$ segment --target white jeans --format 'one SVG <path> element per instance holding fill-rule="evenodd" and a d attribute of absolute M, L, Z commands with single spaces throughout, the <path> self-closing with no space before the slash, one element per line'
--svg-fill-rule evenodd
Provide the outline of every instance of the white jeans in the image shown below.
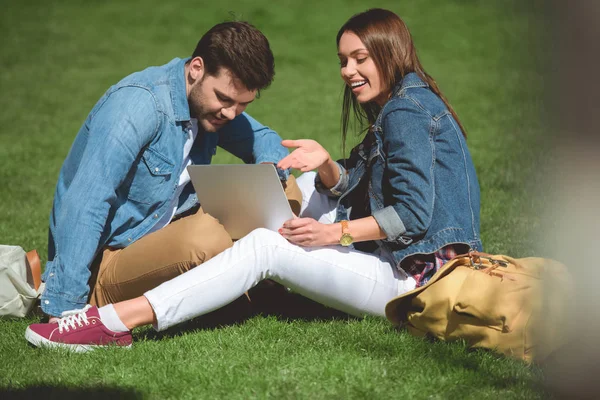
<path fill-rule="evenodd" d="M 233 301 L 262 280 L 271 279 L 306 297 L 330 307 L 358 316 L 366 314 L 384 316 L 385 306 L 390 299 L 415 288 L 414 279 L 395 267 L 391 256 L 379 253 L 375 254 L 365 253 L 339 246 L 313 247 L 301 247 L 289 242 L 276 232 L 265 229 L 257 229 L 235 243 L 234 246 L 199 266 L 149 291 L 144 294 L 154 310 L 158 322 L 156 328 L 162 330 L 179 323 L 222 307 Z M 310 216 L 324 223 L 332 223 L 335 218 L 335 202 L 314 190 L 314 173 L 306 173 L 297 180 L 303 195 L 302 216 Z"/>

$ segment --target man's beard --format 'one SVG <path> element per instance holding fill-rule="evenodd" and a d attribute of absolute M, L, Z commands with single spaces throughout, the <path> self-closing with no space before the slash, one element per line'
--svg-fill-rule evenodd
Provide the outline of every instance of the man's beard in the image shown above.
<path fill-rule="evenodd" d="M 201 90 L 201 84 L 191 89 L 189 97 L 188 102 L 190 110 L 190 114 L 192 118 L 197 118 L 199 127 L 208 132 L 213 132 L 219 129 L 208 122 L 217 116 L 205 107 L 205 103 L 204 97 Z"/>
<path fill-rule="evenodd" d="M 201 86 L 196 86 L 190 91 L 189 100 L 188 100 L 190 111 L 191 117 L 199 119 L 203 117 L 207 113 L 204 106 L 204 99 L 201 90 Z"/>

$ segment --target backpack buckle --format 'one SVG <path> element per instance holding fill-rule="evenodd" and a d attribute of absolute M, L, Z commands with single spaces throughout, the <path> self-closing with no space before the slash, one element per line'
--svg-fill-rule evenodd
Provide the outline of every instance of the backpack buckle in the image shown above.
<path fill-rule="evenodd" d="M 476 270 L 491 268 L 484 265 L 482 259 L 487 260 L 492 264 L 491 267 L 495 269 L 495 268 L 500 267 L 507 268 L 509 264 L 505 261 L 496 259 L 486 255 L 482 255 L 482 254 L 474 250 L 470 250 L 468 253 L 469 258 L 471 267 Z"/>

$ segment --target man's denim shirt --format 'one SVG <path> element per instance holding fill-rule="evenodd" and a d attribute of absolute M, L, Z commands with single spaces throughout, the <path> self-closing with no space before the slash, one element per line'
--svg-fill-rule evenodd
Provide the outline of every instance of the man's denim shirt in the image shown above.
<path fill-rule="evenodd" d="M 89 294 L 90 266 L 98 252 L 105 246 L 123 248 L 144 236 L 168 210 L 170 201 L 176 190 L 182 169 L 183 149 L 190 123 L 190 113 L 187 100 L 184 72 L 185 59 L 175 59 L 163 66 L 148 68 L 127 77 L 109 89 L 93 108 L 80 130 L 62 167 L 56 189 L 50 220 L 48 262 L 43 276 L 46 286 L 41 302 L 43 311 L 50 315 L 58 316 L 64 311 L 84 307 Z M 218 145 L 248 163 L 277 162 L 288 154 L 276 133 L 244 113 L 216 132 L 199 132 L 190 154 L 193 164 L 209 164 Z M 188 184 L 180 197 L 176 214 L 182 213 L 196 205 L 198 201 L 192 186 Z"/>
<path fill-rule="evenodd" d="M 474 167 L 464 138 L 460 128 L 445 105 L 415 73 L 409 73 L 394 89 L 392 98 L 384 105 L 372 129 L 359 146 L 353 149 L 348 159 L 338 161 L 340 180 L 332 189 L 325 189 L 317 177 L 316 184 L 318 191 L 339 198 L 337 220 L 348 219 L 348 212 L 352 207 L 349 194 L 357 187 L 362 178 L 367 179 L 369 205 L 371 213 L 387 237 L 378 244 L 391 251 L 398 265 L 405 257 L 418 253 L 427 254 L 432 253 L 449 244 L 464 243 L 477 250 L 482 250 L 479 231 L 480 217 L 480 190 Z"/>

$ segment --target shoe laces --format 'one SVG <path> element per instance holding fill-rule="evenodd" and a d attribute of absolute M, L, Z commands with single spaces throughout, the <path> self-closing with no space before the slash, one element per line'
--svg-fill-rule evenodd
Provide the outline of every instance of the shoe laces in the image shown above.
<path fill-rule="evenodd" d="M 89 325 L 86 313 L 92 306 L 91 305 L 87 305 L 82 309 L 66 311 L 61 314 L 62 316 L 58 321 L 59 333 L 62 333 L 64 330 L 68 332 L 72 329 L 77 329 L 77 327 L 81 327 Z"/>

